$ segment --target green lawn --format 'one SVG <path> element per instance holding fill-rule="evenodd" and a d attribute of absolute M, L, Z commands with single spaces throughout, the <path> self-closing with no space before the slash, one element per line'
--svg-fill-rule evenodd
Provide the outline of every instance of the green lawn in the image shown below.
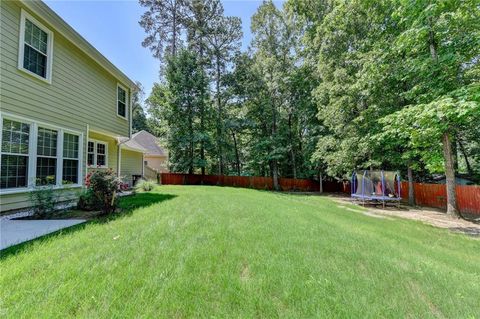
<path fill-rule="evenodd" d="M 94 222 L 8 250 L 2 254 L 0 262 L 0 316 L 44 318 L 81 317 L 85 318 L 158 317 L 272 318 L 339 317 L 344 318 L 417 317 L 480 318 L 480 241 L 408 220 L 374 218 L 339 207 L 336 203 L 325 197 L 281 194 L 245 189 L 186 186 L 161 186 L 154 192 L 123 199 L 121 205 L 130 211 L 112 220 Z"/>

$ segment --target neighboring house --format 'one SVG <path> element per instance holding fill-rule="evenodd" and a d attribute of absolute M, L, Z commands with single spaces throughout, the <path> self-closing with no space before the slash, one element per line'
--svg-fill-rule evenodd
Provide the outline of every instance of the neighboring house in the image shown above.
<path fill-rule="evenodd" d="M 456 185 L 475 185 L 477 184 L 473 179 L 471 176 L 464 174 L 456 174 L 455 181 Z M 446 184 L 446 180 L 445 175 L 439 174 L 435 174 L 433 177 L 432 183 L 441 184 Z"/>
<path fill-rule="evenodd" d="M 32 206 L 27 194 L 38 186 L 52 184 L 62 200 L 74 199 L 84 184 L 84 179 L 88 171 L 111 168 L 128 183 L 132 185 L 133 175 L 141 175 L 143 171 L 143 148 L 129 140 L 131 133 L 131 97 L 136 85 L 65 22 L 42 1 L 0 1 L 0 41 L 1 46 L 0 59 L 0 138 L 1 142 L 0 199 L 0 212 Z"/>
<path fill-rule="evenodd" d="M 168 155 L 166 151 L 159 145 L 159 141 L 157 137 L 146 131 L 143 130 L 132 135 L 132 140 L 138 144 L 138 145 L 146 150 L 146 152 L 144 155 L 144 165 L 160 173 L 164 173 L 168 172 Z"/>

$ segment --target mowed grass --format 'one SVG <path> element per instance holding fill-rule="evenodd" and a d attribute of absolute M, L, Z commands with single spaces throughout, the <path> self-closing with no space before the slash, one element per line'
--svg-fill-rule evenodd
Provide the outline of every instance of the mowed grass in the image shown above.
<path fill-rule="evenodd" d="M 325 197 L 283 194 L 245 189 L 198 186 L 160 186 L 152 192 L 122 199 L 122 206 L 131 211 L 111 221 L 94 222 L 8 250 L 2 254 L 0 262 L 0 316 L 8 317 L 57 318 L 75 317 L 92 318 L 121 318 L 125 317 L 164 318 L 211 317 L 218 318 L 335 318 L 433 317 L 464 318 L 480 318 L 480 240 L 406 220 L 373 218 L 341 207 L 335 202 Z"/>

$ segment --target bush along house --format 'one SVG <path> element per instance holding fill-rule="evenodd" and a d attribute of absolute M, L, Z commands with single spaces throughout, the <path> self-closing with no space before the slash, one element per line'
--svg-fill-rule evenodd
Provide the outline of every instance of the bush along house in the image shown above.
<path fill-rule="evenodd" d="M 54 188 L 61 200 L 66 201 L 75 199 L 81 188 L 85 186 L 85 175 L 94 170 L 111 169 L 131 187 L 135 179 L 143 175 L 143 155 L 146 150 L 130 138 L 132 134 L 131 96 L 136 87 L 132 81 L 110 62 L 42 1 L 0 1 L 1 31 L 0 128 L 1 151 L 0 192 L 0 213 L 27 208 L 31 205 L 28 193 L 46 185 Z"/>

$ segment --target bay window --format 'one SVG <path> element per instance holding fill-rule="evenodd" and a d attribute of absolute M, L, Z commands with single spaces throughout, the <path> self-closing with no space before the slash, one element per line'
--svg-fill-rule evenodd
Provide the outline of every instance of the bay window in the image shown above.
<path fill-rule="evenodd" d="M 0 121 L 1 128 L 0 169 L 0 189 L 10 191 L 28 189 L 37 186 L 51 185 L 58 187 L 68 184 L 81 184 L 81 134 L 48 125 L 44 125 L 14 117 L 1 116 Z"/>

